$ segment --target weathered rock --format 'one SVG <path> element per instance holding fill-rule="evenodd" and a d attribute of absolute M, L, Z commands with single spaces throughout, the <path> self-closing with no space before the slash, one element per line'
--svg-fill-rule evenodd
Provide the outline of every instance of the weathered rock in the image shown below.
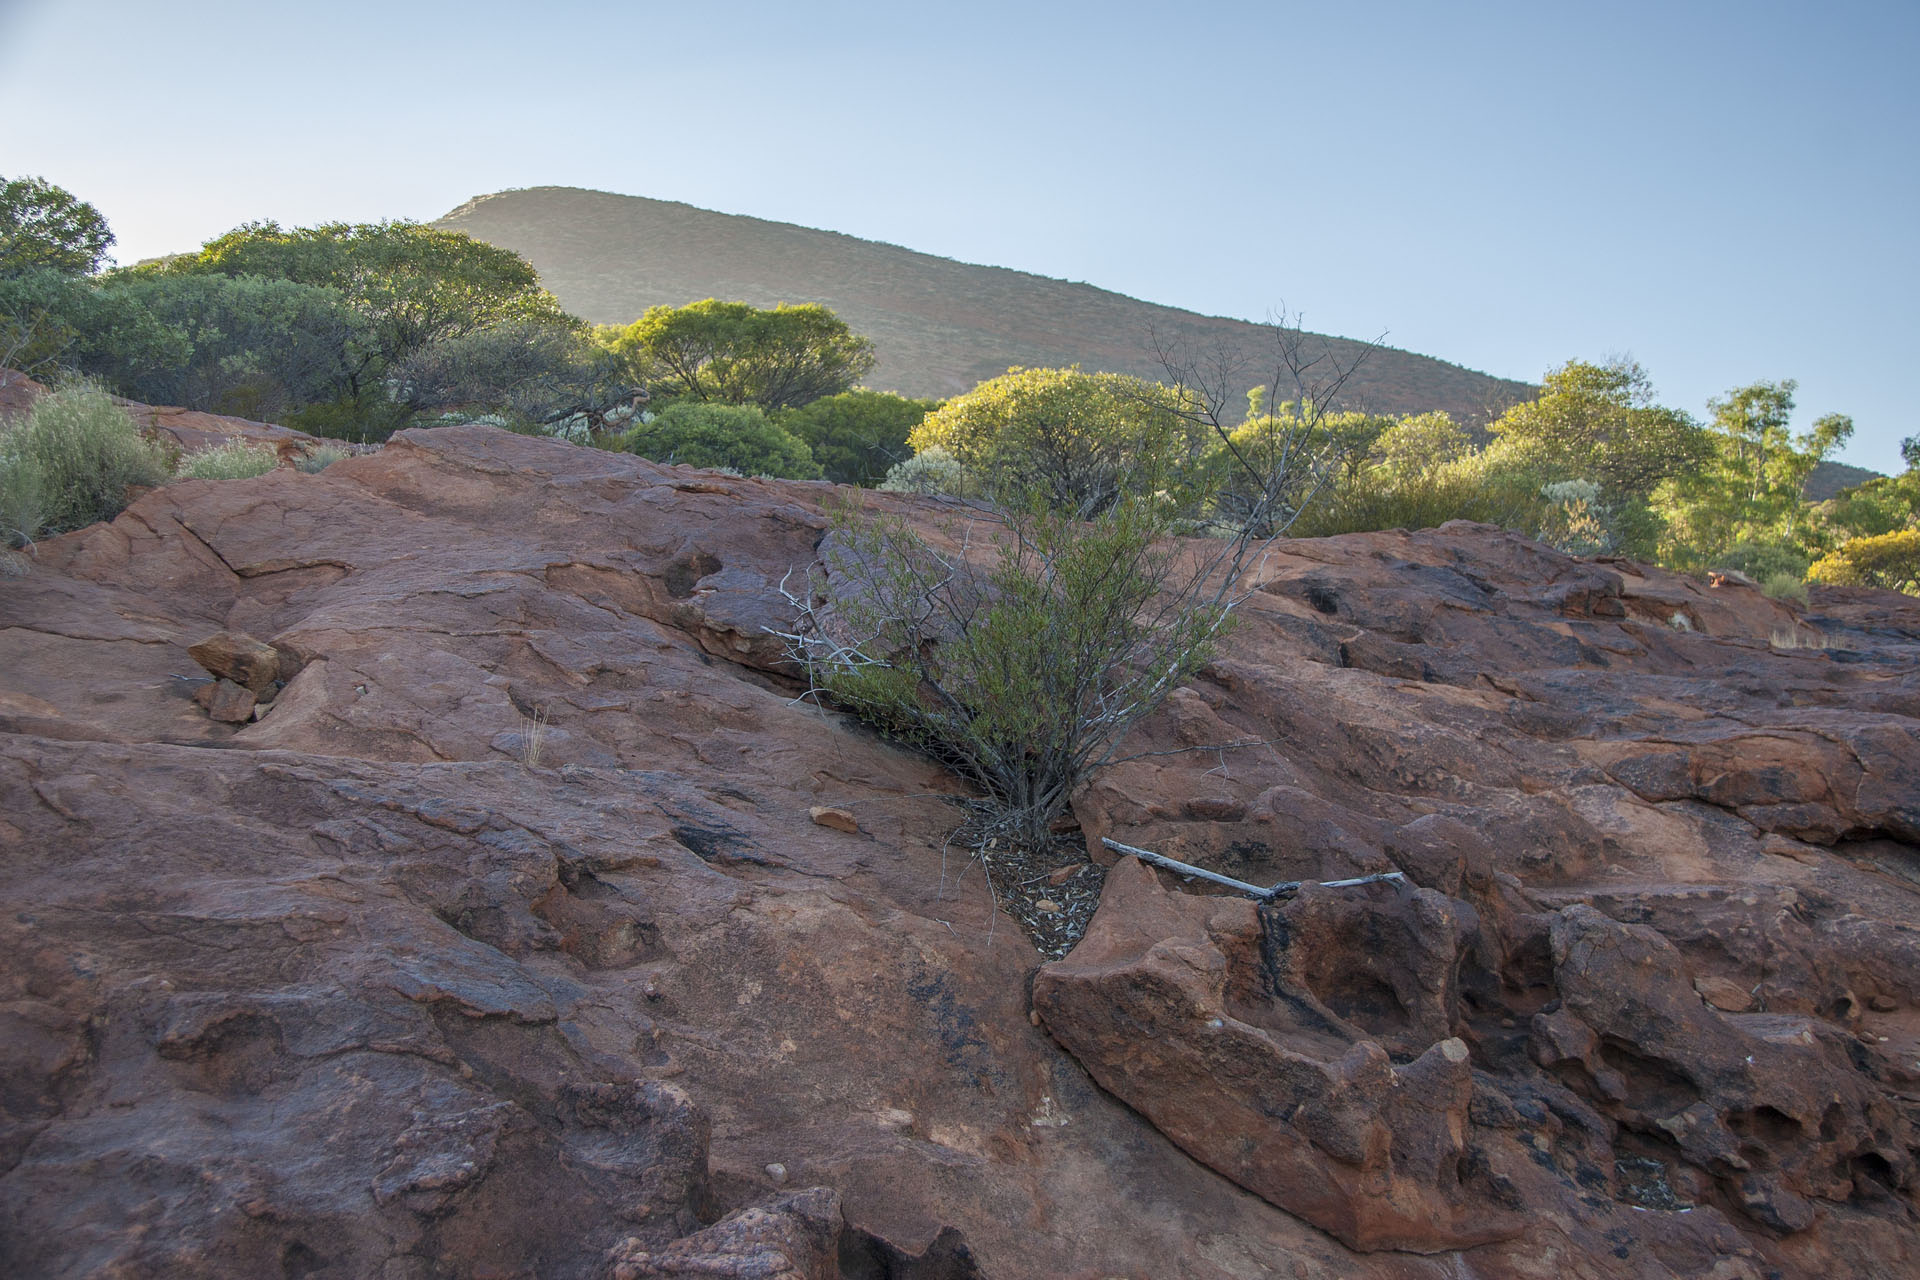
<path fill-rule="evenodd" d="M 209 673 L 247 688 L 258 698 L 268 696 L 280 674 L 282 658 L 278 650 L 245 634 L 222 631 L 189 647 L 189 655 Z"/>
<path fill-rule="evenodd" d="M 660 1249 L 648 1249 L 637 1237 L 623 1241 L 609 1253 L 613 1280 L 839 1280 L 839 1240 L 843 1226 L 838 1198 L 830 1188 L 818 1187 L 778 1197 L 768 1204 L 734 1211 L 713 1225 Z"/>
<path fill-rule="evenodd" d="M 253 719 L 258 699 L 253 691 L 229 679 L 221 678 L 210 684 L 203 685 L 194 692 L 194 701 L 205 709 L 211 719 L 225 723 L 244 723 Z"/>
<path fill-rule="evenodd" d="M 844 1274 L 928 1279 L 1130 1276 L 1532 1280 L 1693 1275 L 1839 1279 L 1920 1272 L 1909 1109 L 1920 1083 L 1920 883 L 1912 732 L 1920 719 L 1920 608 L 1904 597 L 1816 593 L 1812 612 L 1624 563 L 1585 564 L 1480 525 L 1277 544 L 1227 649 L 1073 803 L 1096 860 L 1102 833 L 1265 884 L 1403 869 L 1417 891 L 1306 892 L 1276 910 L 1176 891 L 1131 896 L 1168 917 L 1102 970 L 1097 934 L 1122 935 L 1122 889 L 1045 1006 L 1063 1041 L 1082 1027 L 1085 1064 L 1028 1021 L 1035 954 L 947 841 L 955 780 L 831 714 L 795 704 L 767 627 L 786 623 L 778 583 L 829 531 L 825 486 L 742 480 L 474 427 L 415 432 L 321 472 L 158 488 L 113 523 L 47 541 L 0 598 L 0 1270 L 12 1275 L 603 1276 L 621 1240 L 651 1255 L 789 1187 L 830 1187 L 842 1204 Z M 222 724 L 194 705 L 190 644 L 221 630 L 272 639 L 285 683 L 264 720 Z M 1246 1187 L 1257 1182 L 1359 1240 L 1430 1248 L 1518 1231 L 1459 1253 L 1359 1252 Z M 1247 1081 L 1298 1081 L 1317 1108 L 1258 1107 Z M 943 508 L 877 493 L 868 500 L 942 535 Z M 1190 1093 L 1245 1119 L 1237 1136 L 1213 1113 L 1147 1108 Z M 823 801 L 859 813 L 860 839 L 808 821 Z M 1735 1015 L 1701 1001 L 1738 988 L 1753 1004 Z M 544 721 L 540 768 L 525 762 L 532 721 Z M 1169 1034 L 1124 1034 L 1133 1007 Z M 1770 643 L 1791 626 L 1828 647 Z"/>
<path fill-rule="evenodd" d="M 816 824 L 849 833 L 859 834 L 859 824 L 852 812 L 844 808 L 824 806 L 812 806 L 809 811 L 810 820 Z"/>
<path fill-rule="evenodd" d="M 1449 1035 L 1447 1010 L 1425 1007 L 1450 976 L 1460 921 L 1442 896 L 1423 890 L 1386 905 L 1359 891 L 1323 890 L 1264 913 L 1247 899 L 1187 898 L 1165 892 L 1144 865 L 1129 858 L 1113 871 L 1089 934 L 1067 959 L 1045 967 L 1034 984 L 1034 1002 L 1048 1028 L 1100 1081 L 1203 1163 L 1360 1250 L 1397 1249 L 1435 1254 L 1520 1234 L 1522 1221 L 1460 1184 L 1472 1085 L 1467 1045 Z M 1352 1019 L 1387 1024 L 1402 1043 L 1426 1041 L 1401 1068 Z M 1430 987 L 1404 1000 L 1385 983 L 1403 972 Z M 1381 943 L 1393 931 L 1408 936 L 1401 946 Z"/>

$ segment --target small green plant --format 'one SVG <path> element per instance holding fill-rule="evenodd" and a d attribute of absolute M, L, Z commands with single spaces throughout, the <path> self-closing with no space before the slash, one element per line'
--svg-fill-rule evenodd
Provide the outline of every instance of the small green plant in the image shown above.
<path fill-rule="evenodd" d="M 1005 518 L 976 514 L 951 532 L 951 546 L 937 547 L 900 519 L 844 509 L 801 593 L 787 593 L 800 618 L 786 642 L 814 689 L 884 732 L 921 749 L 977 785 L 985 800 L 982 833 L 1040 848 L 1081 782 L 1113 759 L 1127 732 L 1208 660 L 1228 623 L 1245 541 L 1182 543 L 1166 539 L 1167 519 L 1158 503 L 1122 500 L 1090 523 L 1036 507 Z"/>
<path fill-rule="evenodd" d="M 1789 601 L 1803 605 L 1808 602 L 1808 589 L 1806 583 L 1798 576 L 1790 572 L 1781 571 L 1770 574 L 1764 581 L 1761 588 L 1764 594 L 1771 599 Z"/>
<path fill-rule="evenodd" d="M 933 445 L 891 467 L 878 487 L 882 491 L 932 495 L 965 496 L 974 490 L 961 465 L 944 447 Z"/>
<path fill-rule="evenodd" d="M 272 445 L 234 437 L 222 444 L 185 455 L 181 460 L 176 472 L 178 479 L 224 480 L 252 478 L 272 471 L 278 465 L 278 454 Z"/>
<path fill-rule="evenodd" d="M 313 448 L 295 460 L 295 466 L 302 472 L 312 474 L 323 471 L 329 466 L 352 455 L 347 449 L 331 445 L 322 445 Z"/>
<path fill-rule="evenodd" d="M 0 514 L 9 526 L 9 538 L 17 543 L 29 541 L 43 531 L 64 532 L 115 516 L 127 505 L 127 487 L 156 485 L 166 480 L 169 470 L 163 449 L 142 437 L 131 417 L 105 391 L 82 384 L 43 396 L 20 422 L 0 436 Z"/>

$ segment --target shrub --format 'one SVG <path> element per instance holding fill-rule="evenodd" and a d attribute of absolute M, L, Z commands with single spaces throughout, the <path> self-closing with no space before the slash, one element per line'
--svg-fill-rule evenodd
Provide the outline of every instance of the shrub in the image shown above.
<path fill-rule="evenodd" d="M 1230 616 L 1230 590 L 1246 541 L 1178 545 L 1161 539 L 1167 528 L 1161 505 L 1148 501 L 1123 501 L 1089 524 L 1041 509 L 1002 520 L 976 516 L 957 536 L 961 551 L 941 551 L 896 517 L 864 518 L 850 508 L 825 541 L 803 595 L 787 595 L 801 617 L 787 644 L 815 689 L 884 732 L 922 749 L 972 782 L 983 792 L 989 830 L 1032 847 L 1045 847 L 1049 826 L 1087 776 L 1111 761 L 1127 731 L 1208 660 Z M 967 560 L 963 548 L 990 529 L 997 553 L 985 569 Z"/>
<path fill-rule="evenodd" d="M 1398 476 L 1384 468 L 1375 468 L 1323 492 L 1305 507 L 1289 532 L 1296 537 L 1312 537 L 1400 528 L 1412 530 L 1435 527 L 1455 518 L 1493 524 L 1536 536 L 1550 524 L 1550 505 L 1528 478 L 1507 476 L 1475 464 L 1477 456 L 1428 473 Z"/>
<path fill-rule="evenodd" d="M 305 454 L 296 459 L 295 464 L 300 471 L 311 474 L 322 471 L 335 462 L 340 461 L 352 455 L 349 450 L 337 446 L 323 445 L 311 449 Z"/>
<path fill-rule="evenodd" d="M 1017 508 L 1034 496 L 1053 509 L 1088 516 L 1099 514 L 1126 496 L 1148 495 L 1166 487 L 1200 458 L 1207 440 L 1184 393 L 1130 376 L 1068 369 L 1015 369 L 949 401 L 922 421 L 909 438 L 917 451 L 943 447 L 997 500 Z"/>
<path fill-rule="evenodd" d="M 0 438 L 0 475 L 5 476 L 4 486 L 14 497 L 7 499 L 10 507 L 37 494 L 37 514 L 15 527 L 14 537 L 30 539 L 42 529 L 59 533 L 116 516 L 125 507 L 127 486 L 160 484 L 169 474 L 164 450 L 142 437 L 131 417 L 102 390 L 83 385 L 51 393 L 38 400 L 24 420 Z M 10 521 L 28 513 L 24 504 L 15 509 Z"/>
<path fill-rule="evenodd" d="M 973 489 L 960 463 L 945 448 L 935 445 L 891 467 L 878 487 L 884 491 L 929 495 L 968 496 Z"/>
<path fill-rule="evenodd" d="M 912 456 L 907 437 L 940 402 L 932 399 L 914 399 L 887 392 L 858 389 L 823 398 L 778 415 L 775 421 L 807 443 L 815 459 L 822 465 L 826 478 L 836 483 L 871 487 L 880 484 L 891 468 Z"/>
<path fill-rule="evenodd" d="M 182 458 L 176 472 L 176 477 L 186 479 L 225 480 L 250 478 L 271 472 L 278 464 L 278 454 L 273 445 L 235 437 L 220 445 L 189 454 Z"/>
<path fill-rule="evenodd" d="M 805 443 L 773 423 L 758 407 L 686 402 L 670 406 L 623 435 L 622 449 L 656 461 L 710 468 L 729 468 L 742 474 L 794 479 L 819 479 L 820 471 Z"/>
<path fill-rule="evenodd" d="M 1773 599 L 1790 601 L 1803 605 L 1808 602 L 1808 590 L 1806 584 L 1800 577 L 1789 572 L 1777 572 L 1765 578 L 1761 588 L 1766 596 Z"/>
<path fill-rule="evenodd" d="M 1886 534 L 1850 539 L 1836 551 L 1813 564 L 1806 575 L 1809 581 L 1838 585 L 1870 586 L 1920 595 L 1920 530 L 1901 530 Z"/>

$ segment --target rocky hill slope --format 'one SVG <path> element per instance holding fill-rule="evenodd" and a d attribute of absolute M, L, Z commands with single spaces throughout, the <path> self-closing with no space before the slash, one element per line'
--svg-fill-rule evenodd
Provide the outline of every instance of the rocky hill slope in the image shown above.
<path fill-rule="evenodd" d="M 1100 903 L 1076 950 L 1044 966 L 1016 914 L 954 846 L 953 780 L 834 714 L 794 701 L 765 628 L 786 620 L 776 585 L 823 537 L 828 486 L 728 478 L 476 427 L 404 432 L 381 453 L 240 482 L 181 482 L 145 495 L 115 522 L 44 543 L 31 574 L 0 584 L 0 1271 L 12 1276 L 235 1277 L 1235 1277 L 1863 1277 L 1920 1272 L 1920 606 L 1881 593 L 1818 594 L 1813 614 L 1628 564 L 1578 562 L 1480 525 L 1284 544 L 1265 563 L 1230 648 L 1142 732 L 1143 757 L 1106 774 L 1076 805 L 1085 829 L 1265 883 L 1400 869 L 1410 883 L 1306 889 L 1270 907 L 1186 885 L 1134 862 L 1075 866 L 1041 891 Z M 877 496 L 913 519 L 934 508 Z"/>
<path fill-rule="evenodd" d="M 916 396 L 950 397 L 1017 365 L 1083 367 L 1163 378 L 1148 341 L 1153 330 L 1209 348 L 1220 343 L 1250 356 L 1246 386 L 1270 373 L 1269 339 L 1254 325 L 1146 303 L 1101 289 L 1001 268 L 972 265 L 846 235 L 702 209 L 679 203 L 569 188 L 545 187 L 479 196 L 434 223 L 524 255 L 567 309 L 599 323 L 629 323 L 651 305 L 681 305 L 711 296 L 769 307 L 777 302 L 826 304 L 875 342 L 879 360 L 869 385 Z M 1524 383 L 1488 376 L 1418 354 L 1383 348 L 1368 359 L 1343 405 L 1390 413 L 1445 409 L 1472 423 L 1533 391 Z M 1344 361 L 1358 351 L 1355 343 L 1335 337 L 1331 349 Z"/>

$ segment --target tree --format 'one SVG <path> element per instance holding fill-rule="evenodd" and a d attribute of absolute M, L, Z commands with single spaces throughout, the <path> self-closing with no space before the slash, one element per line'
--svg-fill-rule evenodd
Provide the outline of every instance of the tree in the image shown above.
<path fill-rule="evenodd" d="M 871 341 L 855 334 L 830 310 L 817 304 L 779 305 L 767 311 L 744 303 L 708 299 L 683 307 L 655 306 L 637 321 L 612 335 L 611 346 L 631 360 L 637 374 L 652 385 L 656 397 L 736 405 L 752 404 L 769 413 L 798 407 L 849 390 L 875 364 Z"/>
<path fill-rule="evenodd" d="M 135 274 L 109 278 L 97 289 L 104 303 L 143 313 L 180 336 L 186 347 L 182 358 L 160 362 L 123 362 L 90 370 L 111 377 L 125 395 L 151 403 L 171 404 L 259 419 L 275 419 L 300 406 L 330 399 L 346 392 L 366 325 L 335 289 L 253 276 L 179 276 Z"/>
<path fill-rule="evenodd" d="M 146 269 L 161 274 L 254 276 L 334 289 L 365 324 L 347 383 L 356 401 L 371 393 L 390 368 L 429 344 L 513 321 L 541 321 L 563 326 L 578 325 L 540 285 L 535 269 L 518 255 L 460 234 L 397 221 L 366 224 L 333 223 L 287 231 L 272 222 L 250 223 L 207 243 L 199 253 Z"/>
<path fill-rule="evenodd" d="M 1805 481 L 1819 463 L 1848 439 L 1853 429 L 1850 417 L 1827 413 L 1797 437 L 1790 430 L 1796 383 L 1785 381 L 1752 383 L 1708 404 L 1713 416 L 1710 439 L 1715 449 L 1707 464 L 1674 480 L 1667 495 L 1671 532 L 1661 552 L 1668 563 L 1697 568 L 1732 555 L 1770 554 L 1772 564 L 1787 549 L 1802 566 L 1811 558 L 1810 537 L 1815 533 L 1804 498 Z"/>
<path fill-rule="evenodd" d="M 627 411 L 645 392 L 630 381 L 623 361 L 576 328 L 537 321 L 514 321 L 433 342 L 408 357 L 394 371 L 397 394 L 415 409 L 458 409 L 498 413 L 522 424 L 543 425 L 579 417 L 603 426 L 611 410 Z"/>
<path fill-rule="evenodd" d="M 930 399 L 914 399 L 888 392 L 858 389 L 824 397 L 776 416 L 776 422 L 806 442 L 830 481 L 872 488 L 882 482 L 891 468 L 913 455 L 907 442 L 910 434 L 941 402 Z"/>
<path fill-rule="evenodd" d="M 656 461 L 730 470 L 739 474 L 791 479 L 819 479 L 820 471 L 803 441 L 771 422 L 758 407 L 683 402 L 673 405 L 628 431 L 622 439 L 622 449 Z"/>
<path fill-rule="evenodd" d="M 945 403 L 922 421 L 909 437 L 915 450 L 943 447 L 1001 503 L 1023 507 L 1032 495 L 1053 509 L 1090 517 L 1111 508 L 1125 494 L 1151 494 L 1175 482 L 1179 472 L 1198 458 L 1206 441 L 1177 392 L 1133 376 L 1068 369 L 1015 369 Z"/>
<path fill-rule="evenodd" d="M 1301 314 L 1283 311 L 1263 327 L 1270 345 L 1264 353 L 1222 341 L 1202 347 L 1177 334 L 1150 332 L 1149 340 L 1172 387 L 1175 406 L 1188 423 L 1216 445 L 1201 490 L 1214 496 L 1216 526 L 1231 529 L 1238 543 L 1284 536 L 1330 480 L 1356 463 L 1360 442 L 1352 431 L 1329 429 L 1347 385 L 1386 335 L 1366 343 L 1344 345 L 1304 330 Z M 1251 369 L 1264 375 L 1246 397 L 1248 412 L 1239 427 L 1254 426 L 1238 438 L 1230 414 Z M 1262 405 L 1276 400 L 1280 409 L 1262 414 Z"/>
<path fill-rule="evenodd" d="M 69 275 L 87 275 L 98 270 L 115 238 L 98 209 L 40 177 L 0 178 L 0 279 L 36 270 L 50 270 Z"/>
<path fill-rule="evenodd" d="M 1601 365 L 1573 359 L 1546 374 L 1538 398 L 1512 406 L 1489 426 L 1496 439 L 1496 460 L 1506 471 L 1527 473 L 1535 488 L 1575 480 L 1593 482 L 1600 490 L 1593 509 L 1607 512 L 1602 549 L 1651 555 L 1659 535 L 1659 524 L 1648 503 L 1661 483 L 1699 468 L 1712 454 L 1711 440 L 1686 413 L 1657 405 L 1646 370 L 1629 359 L 1617 358 Z"/>

